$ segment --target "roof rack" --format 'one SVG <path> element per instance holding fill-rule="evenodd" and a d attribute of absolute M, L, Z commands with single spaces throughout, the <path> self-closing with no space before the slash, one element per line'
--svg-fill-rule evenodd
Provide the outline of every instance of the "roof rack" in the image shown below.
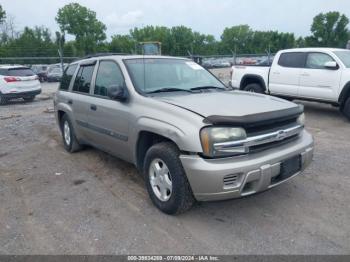
<path fill-rule="evenodd" d="M 107 53 L 102 53 L 90 54 L 85 56 L 81 58 L 79 58 L 79 60 L 81 59 L 85 59 L 104 56 L 109 56 L 124 55 L 130 55 L 132 54 L 124 53 L 115 53 L 105 52 Z"/>

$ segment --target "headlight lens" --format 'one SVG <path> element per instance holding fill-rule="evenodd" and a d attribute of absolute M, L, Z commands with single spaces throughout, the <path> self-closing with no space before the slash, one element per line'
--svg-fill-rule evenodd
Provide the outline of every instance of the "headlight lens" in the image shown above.
<path fill-rule="evenodd" d="M 297 123 L 303 126 L 305 125 L 305 114 L 304 113 L 300 115 L 297 120 Z"/>
<path fill-rule="evenodd" d="M 200 134 L 203 151 L 204 155 L 208 157 L 220 157 L 231 156 L 243 153 L 241 149 L 233 150 L 235 149 L 226 149 L 223 147 L 218 147 L 214 145 L 234 141 L 243 140 L 247 138 L 246 131 L 242 128 L 218 127 L 207 127 L 202 129 Z"/>

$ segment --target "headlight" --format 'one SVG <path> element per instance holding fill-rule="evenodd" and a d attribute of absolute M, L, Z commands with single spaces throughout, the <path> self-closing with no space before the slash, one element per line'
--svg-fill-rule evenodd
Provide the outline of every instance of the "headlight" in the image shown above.
<path fill-rule="evenodd" d="M 297 120 L 297 123 L 303 126 L 305 125 L 305 114 L 304 113 L 300 115 Z"/>
<path fill-rule="evenodd" d="M 239 154 L 246 153 L 246 148 L 239 147 L 233 148 L 229 146 L 229 142 L 232 142 L 246 139 L 247 135 L 246 136 L 246 131 L 242 128 L 218 127 L 207 127 L 202 129 L 200 134 L 203 151 L 204 155 L 208 157 L 218 157 L 233 156 Z"/>

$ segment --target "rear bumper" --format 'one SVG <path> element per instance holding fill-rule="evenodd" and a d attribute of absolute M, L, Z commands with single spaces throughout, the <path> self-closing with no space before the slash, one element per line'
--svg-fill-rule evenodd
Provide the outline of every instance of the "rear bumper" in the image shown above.
<path fill-rule="evenodd" d="M 264 191 L 281 184 L 298 175 L 311 163 L 313 156 L 313 140 L 311 135 L 304 130 L 297 140 L 279 147 L 275 148 L 259 153 L 240 157 L 223 159 L 204 159 L 199 156 L 189 155 L 182 155 L 180 158 L 195 197 L 198 201 L 203 201 L 222 200 L 242 197 Z M 300 156 L 301 166 L 300 170 L 284 179 L 278 179 L 281 174 L 281 166 L 282 162 L 296 156 Z"/>
<path fill-rule="evenodd" d="M 37 90 L 24 92 L 12 93 L 2 94 L 0 91 L 0 96 L 5 98 L 10 99 L 22 98 L 35 96 L 40 94 L 41 93 L 41 89 L 39 89 Z"/>

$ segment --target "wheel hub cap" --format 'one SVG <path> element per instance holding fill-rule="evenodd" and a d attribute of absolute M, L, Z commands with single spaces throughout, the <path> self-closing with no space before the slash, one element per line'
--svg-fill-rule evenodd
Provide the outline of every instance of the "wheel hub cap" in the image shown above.
<path fill-rule="evenodd" d="M 164 202 L 168 201 L 170 199 L 172 192 L 172 182 L 171 175 L 167 166 L 161 159 L 156 159 L 151 162 L 151 164 L 149 170 L 149 177 L 151 186 L 154 193 L 158 199 Z"/>
<path fill-rule="evenodd" d="M 70 133 L 70 129 L 69 125 L 67 121 L 65 121 L 64 124 L 64 138 L 67 145 L 70 145 L 71 139 Z"/>

